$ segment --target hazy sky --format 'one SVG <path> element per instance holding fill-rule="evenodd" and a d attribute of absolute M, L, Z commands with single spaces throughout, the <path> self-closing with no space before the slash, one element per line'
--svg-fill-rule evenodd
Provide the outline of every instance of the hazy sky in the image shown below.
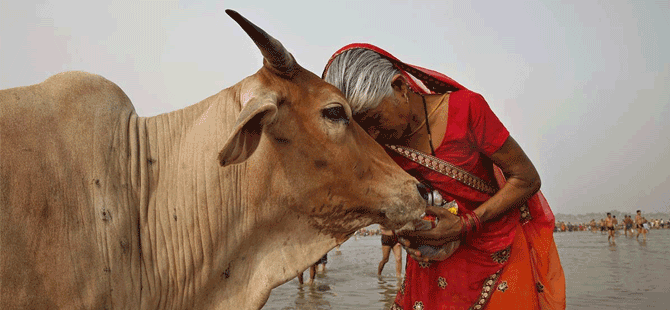
<path fill-rule="evenodd" d="M 223 10 L 233 8 L 271 34 L 289 49 L 301 65 L 319 75 L 331 53 L 350 42 L 369 42 L 384 48 L 402 60 L 445 73 L 467 87 L 482 94 L 538 168 L 543 182 L 542 188 L 555 213 L 578 213 L 620 211 L 670 212 L 670 2 L 666 1 L 364 1 L 60 1 L 4 0 L 0 2 L 0 89 L 39 83 L 53 74 L 69 70 L 82 70 L 99 74 L 118 84 L 132 100 L 140 116 L 150 116 L 186 107 L 238 82 L 260 69 L 263 59 L 253 43 Z"/>

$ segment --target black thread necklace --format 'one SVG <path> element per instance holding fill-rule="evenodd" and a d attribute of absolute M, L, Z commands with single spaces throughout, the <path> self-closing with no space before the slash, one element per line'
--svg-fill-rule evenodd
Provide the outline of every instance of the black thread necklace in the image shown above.
<path fill-rule="evenodd" d="M 421 95 L 424 109 L 424 113 L 426 122 L 426 126 L 428 135 L 430 148 L 431 150 L 431 155 L 436 156 L 434 148 L 432 141 L 432 137 L 428 117 L 427 106 L 426 102 L 425 97 L 422 93 Z"/>

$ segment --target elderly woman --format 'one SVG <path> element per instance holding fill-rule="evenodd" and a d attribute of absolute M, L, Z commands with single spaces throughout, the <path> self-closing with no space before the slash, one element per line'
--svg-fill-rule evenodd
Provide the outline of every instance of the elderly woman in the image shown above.
<path fill-rule="evenodd" d="M 323 73 L 324 79 L 341 90 L 350 103 L 354 119 L 377 141 L 388 148 L 388 152 L 403 169 L 436 190 L 448 201 L 455 201 L 459 208 L 458 215 L 454 215 L 441 208 L 427 207 L 428 212 L 438 217 L 437 225 L 430 230 L 399 233 L 409 254 L 405 279 L 400 288 L 392 309 L 565 309 L 565 281 L 553 239 L 554 217 L 539 189 L 540 179 L 534 166 L 524 152 L 490 108 L 482 96 L 469 90 L 445 75 L 426 69 L 404 63 L 380 48 L 367 44 L 351 44 L 337 51 L 329 61 Z M 421 246 L 442 247 L 456 240 L 460 240 L 460 246 L 447 259 L 436 261 L 416 250 Z"/>

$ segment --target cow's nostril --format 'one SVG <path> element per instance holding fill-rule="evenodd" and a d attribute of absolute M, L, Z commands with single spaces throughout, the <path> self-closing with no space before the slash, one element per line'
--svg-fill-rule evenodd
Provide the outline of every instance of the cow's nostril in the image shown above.
<path fill-rule="evenodd" d="M 431 188 L 424 184 L 420 183 L 417 184 L 417 189 L 424 200 L 429 200 L 429 195 L 431 192 Z"/>

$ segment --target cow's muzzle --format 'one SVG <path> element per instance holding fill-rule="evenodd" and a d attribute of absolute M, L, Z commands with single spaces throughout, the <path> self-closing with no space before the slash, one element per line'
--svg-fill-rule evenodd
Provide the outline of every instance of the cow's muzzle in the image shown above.
<path fill-rule="evenodd" d="M 397 229 L 404 226 L 406 224 L 421 219 L 425 212 L 425 208 L 427 204 L 427 199 L 431 198 L 431 189 L 427 186 L 420 183 L 416 183 L 415 191 L 408 187 L 398 198 L 398 199 L 381 210 L 382 215 L 384 219 L 382 225 L 390 229 Z"/>

